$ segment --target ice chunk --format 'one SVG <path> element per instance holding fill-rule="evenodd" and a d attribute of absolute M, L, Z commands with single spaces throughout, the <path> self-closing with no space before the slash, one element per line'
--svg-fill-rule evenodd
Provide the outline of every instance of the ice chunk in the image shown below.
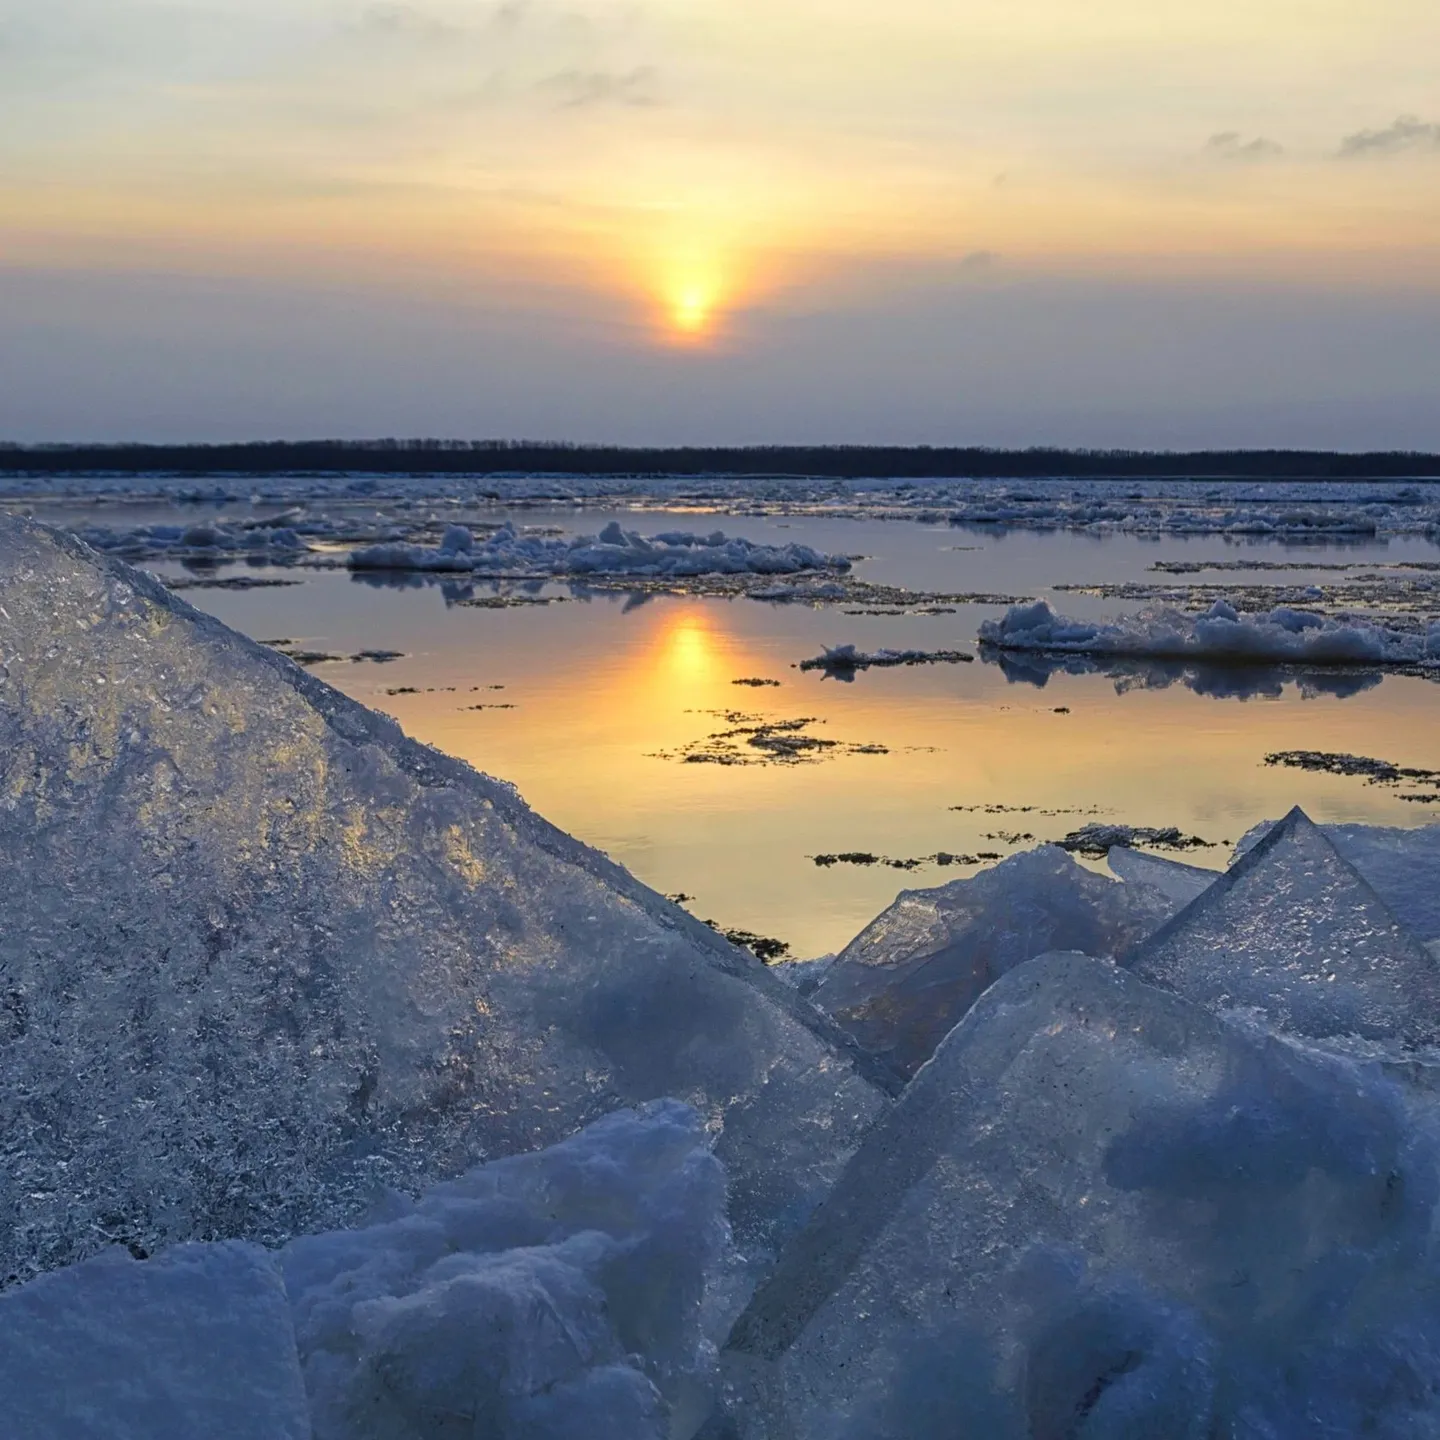
<path fill-rule="evenodd" d="M 286 1291 L 275 1261 L 259 1247 L 232 1243 L 178 1246 L 142 1264 L 123 1252 L 109 1253 L 0 1295 L 0 1434 L 18 1440 L 272 1440 L 310 1440 L 311 1430 Z"/>
<path fill-rule="evenodd" d="M 1001 651 L 1041 651 L 1093 656 L 1120 656 L 1223 663 L 1279 663 L 1315 666 L 1381 664 L 1440 666 L 1440 625 L 1422 633 L 1352 619 L 1336 619 L 1283 607 L 1261 614 L 1240 615 L 1222 599 L 1200 616 L 1169 610 L 1147 610 L 1106 623 L 1083 621 L 1056 615 L 1044 600 L 1012 607 L 1002 619 L 982 622 L 980 641 Z"/>
<path fill-rule="evenodd" d="M 1047 956 L 1008 973 L 977 1004 L 870 1137 L 737 1323 L 726 1351 L 732 1415 L 727 1433 L 771 1440 L 884 1440 L 948 1434 L 1003 1439 L 1147 1440 L 1151 1437 L 1428 1437 L 1440 1428 L 1440 1293 L 1431 1237 L 1438 1193 L 1434 1141 L 1410 1120 L 1399 1092 L 1368 1068 L 1240 1029 L 1115 967 L 1079 956 Z"/>
<path fill-rule="evenodd" d="M 619 1112 L 546 1152 L 494 1162 L 438 1188 L 385 1224 L 294 1240 L 282 1255 L 313 1412 L 316 1440 L 442 1440 L 461 1419 L 495 1440 L 530 1440 L 571 1434 L 619 1440 L 668 1437 L 672 1415 L 681 1433 L 690 1434 L 713 1400 L 714 1308 L 736 1271 L 725 1219 L 725 1180 L 695 1112 L 674 1102 L 660 1102 L 640 1112 Z"/>
<path fill-rule="evenodd" d="M 1317 1039 L 1349 1036 L 1424 1045 L 1440 1039 L 1440 968 L 1319 829 L 1297 808 L 1191 905 L 1142 947 L 1129 963 L 1137 975 L 1213 1009 L 1253 1011 L 1278 1030 Z"/>
<path fill-rule="evenodd" d="M 1324 833 L 1342 856 L 1359 872 L 1403 924 L 1423 942 L 1440 939 L 1440 825 L 1402 829 L 1351 824 L 1321 826 Z M 1268 822 L 1247 833 L 1237 848 L 1237 856 L 1248 852 L 1272 827 Z"/>
<path fill-rule="evenodd" d="M 1188 905 L 1208 888 L 1218 877 L 1218 872 L 1189 865 L 1122 846 L 1110 848 L 1107 854 L 1109 868 L 1122 881 L 1147 885 L 1159 890 L 1181 906 Z"/>
<path fill-rule="evenodd" d="M 156 581 L 42 527 L 0 519 L 0 851 L 8 860 L 0 904 L 0 1282 L 79 1259 L 112 1239 L 156 1247 L 200 1236 L 273 1241 L 350 1222 L 384 1186 L 412 1192 L 488 1158 L 549 1145 L 612 1109 L 669 1095 L 695 1103 L 712 1127 L 731 1177 L 731 1218 L 744 1244 L 762 1247 L 809 1213 L 882 1103 L 883 1071 L 755 960 L 529 810 L 511 788 L 405 738 L 398 727 L 169 595 Z"/>
<path fill-rule="evenodd" d="M 988 986 L 1012 967 L 1047 951 L 1066 948 L 1122 958 L 1173 915 L 1178 904 L 1159 890 L 1142 883 L 1123 884 L 1088 871 L 1056 847 L 1045 846 L 1013 857 L 993 868 L 934 889 L 906 891 L 846 947 L 814 993 L 813 999 L 870 1050 L 911 1076 Z"/>

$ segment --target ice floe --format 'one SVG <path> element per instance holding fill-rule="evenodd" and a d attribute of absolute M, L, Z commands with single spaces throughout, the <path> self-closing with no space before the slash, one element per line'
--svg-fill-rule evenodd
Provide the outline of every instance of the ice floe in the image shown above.
<path fill-rule="evenodd" d="M 676 531 L 645 538 L 613 521 L 597 535 L 567 539 L 520 533 L 510 521 L 479 542 L 464 527 L 451 526 L 438 547 L 391 543 L 355 549 L 346 558 L 350 568 L 361 570 L 467 571 L 477 576 L 551 575 L 570 577 L 617 575 L 634 576 L 787 575 L 816 571 L 847 571 L 851 564 L 845 557 L 824 555 L 807 546 L 793 543 L 782 546 L 764 545 L 717 531 L 704 535 Z"/>
<path fill-rule="evenodd" d="M 1356 666 L 1391 665 L 1440 667 L 1440 622 L 1420 631 L 1407 631 L 1358 620 L 1340 620 L 1309 611 L 1280 606 L 1263 614 L 1243 615 L 1221 600 L 1200 616 L 1169 610 L 1150 610 L 1105 623 L 1077 620 L 1057 615 L 1044 600 L 1011 608 L 1002 619 L 982 622 L 979 634 L 982 645 L 1009 651 L 1198 662 L 1223 665 L 1280 664 L 1303 666 Z"/>

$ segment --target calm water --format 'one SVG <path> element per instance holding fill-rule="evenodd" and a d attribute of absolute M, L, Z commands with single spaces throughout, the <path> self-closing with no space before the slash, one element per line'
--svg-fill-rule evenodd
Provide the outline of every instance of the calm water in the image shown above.
<path fill-rule="evenodd" d="M 1184 686 L 1128 686 L 1101 675 L 1050 675 L 1043 688 L 984 664 L 864 672 L 850 685 L 792 668 L 830 643 L 972 649 L 976 628 L 997 606 L 961 606 L 955 615 L 876 618 L 750 601 L 608 595 L 534 608 L 487 610 L 448 605 L 440 586 L 378 587 L 336 572 L 302 573 L 302 586 L 241 592 L 190 590 L 184 597 L 259 640 L 286 637 L 318 650 L 395 649 L 406 657 L 389 665 L 324 663 L 314 672 L 351 695 L 394 716 L 410 734 L 515 783 L 537 809 L 664 892 L 685 894 L 694 913 L 786 941 L 803 957 L 839 948 L 903 888 L 940 883 L 968 870 L 816 867 L 813 855 L 858 850 L 897 858 L 1012 849 L 1062 835 L 1093 818 L 1182 829 L 1227 847 L 1255 822 L 1302 803 L 1317 820 L 1416 825 L 1432 812 L 1359 780 L 1265 767 L 1267 752 L 1298 749 L 1350 751 L 1416 766 L 1440 769 L 1440 685 L 1391 676 L 1343 698 L 1290 684 L 1277 696 L 1215 698 Z M 1328 547 L 1020 532 L 992 535 L 905 523 L 615 514 L 633 529 L 714 528 L 861 556 L 860 577 L 918 588 L 1047 595 L 1056 584 L 1164 580 L 1148 570 L 1159 559 L 1330 562 L 1440 560 L 1440 550 L 1420 539 Z M 716 716 L 729 710 L 776 720 L 814 718 L 808 733 L 887 754 L 834 750 L 816 764 L 735 766 L 684 763 L 676 754 L 735 724 Z M 593 534 L 613 512 L 562 509 L 517 511 L 515 520 Z M 1053 602 L 1074 614 L 1114 614 L 1118 603 L 1062 593 Z M 1193 578 L 1307 583 L 1305 571 Z M 993 814 L 952 808 L 988 805 L 1074 813 Z M 780 680 L 778 689 L 735 686 L 745 676 Z M 1189 857 L 1219 867 L 1228 847 Z"/>

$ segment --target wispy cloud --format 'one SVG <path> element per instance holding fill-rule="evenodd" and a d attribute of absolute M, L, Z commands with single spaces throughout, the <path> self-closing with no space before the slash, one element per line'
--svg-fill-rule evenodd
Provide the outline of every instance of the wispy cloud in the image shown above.
<path fill-rule="evenodd" d="M 1413 115 L 1403 115 L 1385 129 L 1359 131 L 1342 139 L 1338 154 L 1342 158 L 1365 158 L 1411 152 L 1432 152 L 1440 154 L 1440 124 L 1423 122 Z"/>
<path fill-rule="evenodd" d="M 968 253 L 959 260 L 959 269 L 966 271 L 981 271 L 991 269 L 1000 262 L 1000 255 L 992 250 L 982 249 Z"/>
<path fill-rule="evenodd" d="M 1285 153 L 1283 145 L 1264 137 L 1257 137 L 1247 140 L 1239 132 L 1228 131 L 1212 135 L 1204 147 L 1204 153 L 1213 158 L 1229 162 L 1251 163 L 1279 158 Z"/>
<path fill-rule="evenodd" d="M 660 103 L 656 90 L 657 75 L 652 67 L 640 67 L 627 72 L 593 71 L 571 69 L 559 72 L 538 83 L 537 88 L 554 96 L 557 108 L 566 109 L 591 108 L 600 106 L 649 107 Z"/>

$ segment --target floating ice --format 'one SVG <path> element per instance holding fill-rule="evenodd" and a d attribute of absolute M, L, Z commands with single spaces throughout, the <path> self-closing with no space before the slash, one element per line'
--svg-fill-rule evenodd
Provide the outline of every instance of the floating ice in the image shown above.
<path fill-rule="evenodd" d="M 141 1264 L 124 1252 L 111 1252 L 0 1295 L 0 1435 L 23 1440 L 312 1440 L 288 1297 L 275 1260 L 259 1247 L 232 1243 L 179 1246 Z"/>
<path fill-rule="evenodd" d="M 1438 1192 L 1435 1145 L 1408 1117 L 1400 1095 L 1371 1069 L 1235 1029 L 1208 1012 L 1106 964 L 1078 956 L 1047 956 L 1008 973 L 987 992 L 875 1129 L 734 1328 L 726 1353 L 732 1416 L 707 1432 L 762 1440 L 892 1440 L 947 1435 L 1003 1440 L 1208 1440 L 1212 1437 L 1426 1438 L 1440 1431 L 1440 1289 L 1432 1242 Z"/>
<path fill-rule="evenodd" d="M 1363 665 L 1383 664 L 1440 666 L 1440 622 L 1425 631 L 1402 631 L 1374 623 L 1338 620 L 1284 606 L 1260 615 L 1242 615 L 1220 600 L 1198 617 L 1171 610 L 1148 610 L 1107 623 L 1075 620 L 1056 615 L 1044 600 L 1011 608 L 1003 618 L 981 623 L 980 641 L 1001 650 L 1069 653 L 1088 656 L 1123 656 L 1230 664 Z"/>
<path fill-rule="evenodd" d="M 396 726 L 168 594 L 154 580 L 44 528 L 0 519 L 0 851 L 10 858 L 0 902 L 0 1283 L 76 1260 L 115 1240 L 145 1247 L 204 1236 L 272 1240 L 349 1223 L 384 1186 L 413 1191 L 488 1158 L 551 1144 L 617 1107 L 670 1095 L 697 1104 L 732 1177 L 731 1219 L 745 1247 L 765 1246 L 806 1216 L 882 1103 L 883 1072 L 765 968 L 599 855 L 537 818 L 511 788 L 405 738 Z"/>
<path fill-rule="evenodd" d="M 723 1327 L 727 1281 L 737 1272 L 725 1219 L 725 1180 L 695 1112 L 671 1101 L 615 1114 L 546 1152 L 494 1162 L 431 1191 L 383 1224 L 295 1240 L 281 1253 L 318 1440 L 444 1440 L 458 1430 L 501 1440 L 657 1440 L 694 1431 L 714 1399 L 715 1329 Z"/>
<path fill-rule="evenodd" d="M 1178 903 L 1149 884 L 1123 884 L 1089 872 L 1056 847 L 1046 846 L 1015 856 L 993 868 L 934 889 L 906 891 L 843 950 L 812 995 L 813 1000 L 870 1049 L 906 1075 L 913 1074 L 986 988 L 1012 967 L 1053 949 L 1074 949 L 1122 958 L 1174 914 Z"/>
<path fill-rule="evenodd" d="M 352 569 L 362 570 L 469 571 L 478 576 L 552 575 L 574 577 L 590 575 L 687 576 L 746 574 L 787 575 L 809 571 L 848 571 L 850 562 L 843 557 L 824 555 L 804 545 L 768 546 L 717 531 L 705 536 L 673 531 L 647 539 L 612 522 L 598 535 L 568 539 L 519 533 L 509 521 L 479 543 L 458 527 L 451 527 L 439 549 L 399 542 L 356 549 L 346 559 Z M 458 531 L 471 543 L 455 542 Z"/>
<path fill-rule="evenodd" d="M 1138 976 L 1213 1009 L 1255 1012 L 1276 1030 L 1316 1039 L 1351 1037 L 1416 1045 L 1440 1041 L 1440 968 L 1330 841 L 1298 808 L 1270 832 L 1174 920 L 1150 939 L 1128 962 Z"/>

